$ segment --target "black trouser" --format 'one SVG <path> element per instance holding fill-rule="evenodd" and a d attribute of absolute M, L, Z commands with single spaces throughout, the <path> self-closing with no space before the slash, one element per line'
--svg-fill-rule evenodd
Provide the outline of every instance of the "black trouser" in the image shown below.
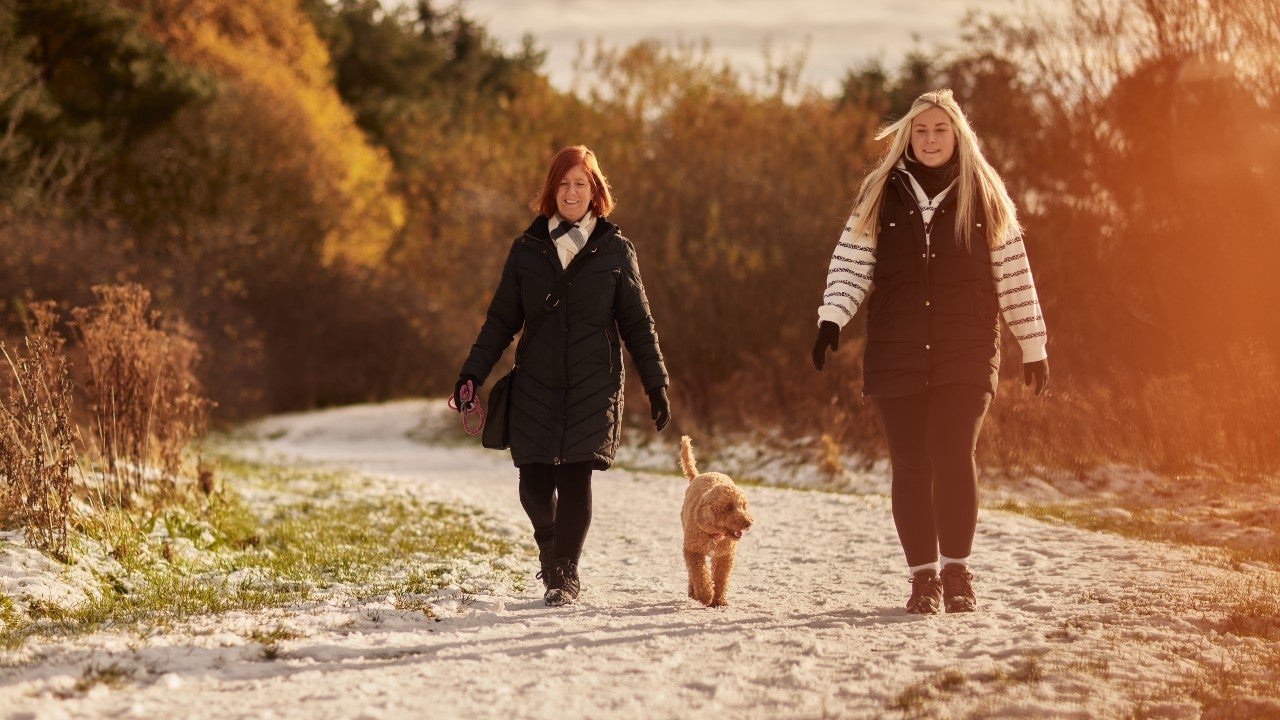
<path fill-rule="evenodd" d="M 969 556 L 977 524 L 977 474 L 974 454 L 982 423 L 991 399 L 991 393 L 981 387 L 965 385 L 942 385 L 912 396 L 871 398 L 883 428 L 890 453 L 892 469 L 892 510 L 899 537 L 910 567 L 937 561 L 939 553 L 947 557 L 961 559 Z"/>
<path fill-rule="evenodd" d="M 590 461 L 559 465 L 529 463 L 519 467 L 519 492 L 521 503 L 533 526 L 535 541 L 538 545 L 540 558 L 544 563 L 553 559 L 570 559 L 576 562 L 580 556 L 591 519 L 591 483 L 592 467 Z"/>

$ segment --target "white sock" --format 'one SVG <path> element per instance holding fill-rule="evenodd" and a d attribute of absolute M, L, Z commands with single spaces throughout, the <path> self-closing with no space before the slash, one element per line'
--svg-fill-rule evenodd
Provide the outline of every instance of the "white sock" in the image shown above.
<path fill-rule="evenodd" d="M 940 559 L 941 566 L 945 568 L 948 564 L 958 564 L 967 569 L 967 562 L 968 558 L 950 558 L 943 555 Z"/>
<path fill-rule="evenodd" d="M 932 570 L 936 574 L 938 570 L 938 564 L 937 561 L 909 567 L 909 572 L 914 578 L 914 574 L 922 570 Z"/>

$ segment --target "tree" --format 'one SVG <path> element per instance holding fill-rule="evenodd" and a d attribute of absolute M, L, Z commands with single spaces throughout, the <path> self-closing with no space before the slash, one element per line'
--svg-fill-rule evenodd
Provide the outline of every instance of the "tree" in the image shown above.
<path fill-rule="evenodd" d="M 877 111 L 885 122 L 892 122 L 906 115 L 915 99 L 924 93 L 938 88 L 938 74 L 933 60 L 925 53 L 919 50 L 908 53 L 895 75 L 891 77 L 878 59 L 870 60 L 858 68 L 847 71 L 842 83 L 841 95 L 836 104 L 842 107 L 865 108 Z"/>
<path fill-rule="evenodd" d="M 509 101 L 520 88 L 523 77 L 534 72 L 546 56 L 527 42 L 522 51 L 510 57 L 497 48 L 482 26 L 464 16 L 458 8 L 445 12 L 434 11 L 429 2 L 421 1 L 414 10 L 402 5 L 388 11 L 378 0 L 343 0 L 332 4 L 323 0 L 304 0 L 303 7 L 329 49 L 336 87 L 344 102 L 354 110 L 360 125 L 376 143 L 389 147 L 398 158 L 396 143 L 389 133 L 389 126 L 404 117 L 426 109 L 435 114 L 467 113 L 470 97 L 484 102 Z"/>
<path fill-rule="evenodd" d="M 215 90 L 211 78 L 192 67 L 176 61 L 140 30 L 140 16 L 106 0 L 19 0 L 0 6 L 0 33 L 3 37 L 3 81 L 0 85 L 0 109 L 8 121 L 0 159 L 6 168 L 0 190 L 11 199 L 22 190 L 64 198 L 74 183 L 82 182 L 108 168 L 112 159 L 127 151 L 130 145 L 168 123 L 184 106 L 211 98 Z"/>
<path fill-rule="evenodd" d="M 145 29 L 179 59 L 201 67 L 217 77 L 224 91 L 218 101 L 175 122 L 168 135 L 134 156 L 116 194 L 119 211 L 137 218 L 146 232 L 165 234 L 164 244 L 190 247 L 206 242 L 198 234 L 205 217 L 229 221 L 237 244 L 260 247 L 281 244 L 294 252 L 319 253 L 325 262 L 380 263 L 403 223 L 403 205 L 390 188 L 391 166 L 384 152 L 368 144 L 333 88 L 327 50 L 293 0 L 263 0 L 249 4 L 228 0 L 120 0 L 147 11 Z M 187 214 L 186 222 L 173 222 L 174 188 L 199 203 L 204 212 Z"/>

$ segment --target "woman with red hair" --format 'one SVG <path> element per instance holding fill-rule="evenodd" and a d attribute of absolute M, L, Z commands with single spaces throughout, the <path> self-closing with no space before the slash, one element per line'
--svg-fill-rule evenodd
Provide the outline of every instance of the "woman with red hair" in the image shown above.
<path fill-rule="evenodd" d="M 454 393 L 455 407 L 463 407 L 463 389 L 479 389 L 518 332 L 519 369 L 510 388 L 509 442 L 512 459 L 519 470 L 519 496 L 535 532 L 547 606 L 572 604 L 580 591 L 578 563 L 591 518 L 591 480 L 593 471 L 609 469 L 617 450 L 623 413 L 623 344 L 631 355 L 646 391 L 656 429 L 661 431 L 670 420 L 666 371 L 632 243 L 607 218 L 615 202 L 594 153 L 582 145 L 563 148 L 553 157 L 543 188 L 530 206 L 538 215 L 512 245 L 478 337 L 462 367 Z M 544 304 L 556 283 L 571 267 L 575 273 L 563 294 L 546 315 L 526 326 L 526 318 Z"/>

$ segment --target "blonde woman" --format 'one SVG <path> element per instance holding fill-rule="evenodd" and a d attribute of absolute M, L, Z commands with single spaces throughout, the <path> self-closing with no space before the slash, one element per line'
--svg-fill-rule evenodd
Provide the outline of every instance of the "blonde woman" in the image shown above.
<path fill-rule="evenodd" d="M 815 369 L 822 370 L 827 349 L 838 350 L 840 330 L 868 300 L 863 391 L 877 411 L 889 449 L 892 469 L 892 513 L 910 572 L 911 591 L 907 613 L 968 612 L 977 608 L 968 563 L 977 522 L 977 476 L 974 455 L 982 423 L 997 386 L 1001 316 L 1021 347 L 1025 381 L 1040 396 L 1048 382 L 1046 332 L 1014 206 L 1000 177 L 983 156 L 973 130 L 949 89 L 921 94 L 904 118 L 884 129 L 876 139 L 890 138 L 888 150 L 879 165 L 865 178 L 830 263 L 813 355 Z"/>

